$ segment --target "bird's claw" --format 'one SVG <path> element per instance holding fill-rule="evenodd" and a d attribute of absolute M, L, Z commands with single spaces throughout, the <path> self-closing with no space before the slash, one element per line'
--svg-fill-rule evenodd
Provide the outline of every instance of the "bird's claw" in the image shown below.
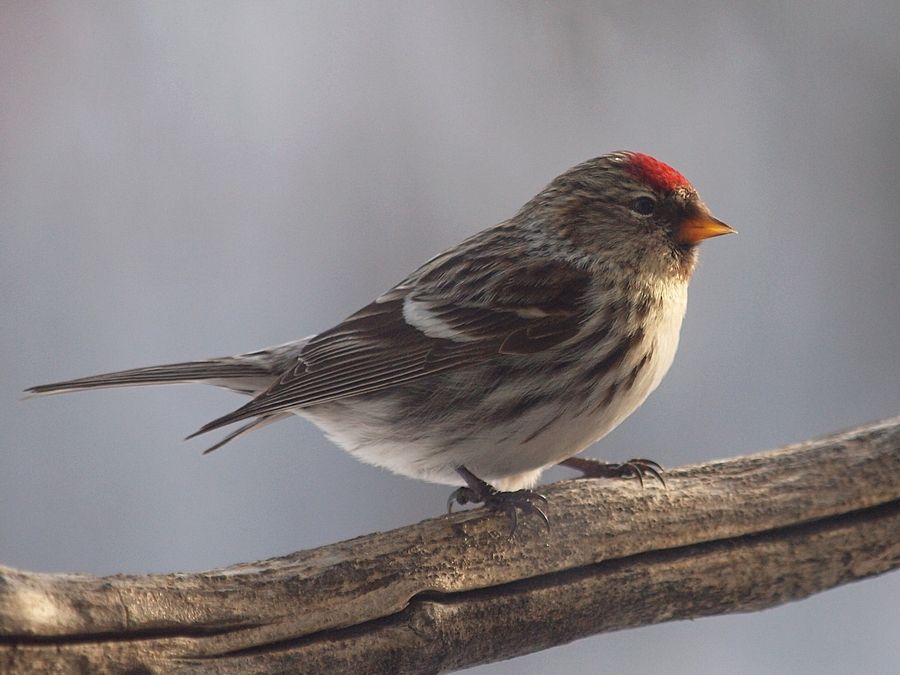
<path fill-rule="evenodd" d="M 662 474 L 664 470 L 662 466 L 655 461 L 643 458 L 634 458 L 620 464 L 604 462 L 587 458 L 573 457 L 561 462 L 560 464 L 581 472 L 581 478 L 637 478 L 643 488 L 646 475 L 656 479 L 663 487 L 667 487 Z"/>
<path fill-rule="evenodd" d="M 511 527 L 508 537 L 512 538 L 518 526 L 520 509 L 524 515 L 534 514 L 540 517 L 549 533 L 550 525 L 549 519 L 541 506 L 548 502 L 545 496 L 531 490 L 524 489 L 511 492 L 496 491 L 484 501 L 484 505 L 492 510 L 505 512 L 511 523 Z"/>
<path fill-rule="evenodd" d="M 655 479 L 665 488 L 667 487 L 662 474 L 664 470 L 662 466 L 652 460 L 641 458 L 634 458 L 622 463 L 618 465 L 619 477 L 637 477 L 642 488 L 644 485 L 644 477 L 649 476 Z"/>
<path fill-rule="evenodd" d="M 519 521 L 519 511 L 527 515 L 534 514 L 540 517 L 549 532 L 550 526 L 549 519 L 541 506 L 547 504 L 547 500 L 545 496 L 532 490 L 524 489 L 513 491 L 501 491 L 486 483 L 481 481 L 475 486 L 466 486 L 458 488 L 448 497 L 448 513 L 452 512 L 453 505 L 480 504 L 492 510 L 506 514 L 511 524 L 509 538 L 513 537 L 517 529 Z"/>

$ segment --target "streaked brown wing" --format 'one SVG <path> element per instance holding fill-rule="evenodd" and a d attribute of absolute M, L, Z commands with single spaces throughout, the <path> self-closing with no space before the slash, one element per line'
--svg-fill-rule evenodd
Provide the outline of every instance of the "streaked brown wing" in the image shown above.
<path fill-rule="evenodd" d="M 381 300 L 372 303 L 336 326 L 312 338 L 303 349 L 296 365 L 284 373 L 271 387 L 244 406 L 204 426 L 195 435 L 241 420 L 374 392 L 451 369 L 468 367 L 502 355 L 527 355 L 547 350 L 576 336 L 583 322 L 580 301 L 590 285 L 590 275 L 563 263 L 541 260 L 518 266 L 508 273 L 495 273 L 489 281 L 467 287 L 465 275 L 449 288 L 437 288 L 422 284 L 400 285 Z"/>

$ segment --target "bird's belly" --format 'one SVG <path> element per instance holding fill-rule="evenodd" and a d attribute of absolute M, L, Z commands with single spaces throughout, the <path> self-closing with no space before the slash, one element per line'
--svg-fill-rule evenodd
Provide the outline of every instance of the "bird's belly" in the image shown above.
<path fill-rule="evenodd" d="M 434 419 L 432 411 L 404 410 L 402 415 L 398 413 L 399 403 L 389 395 L 341 401 L 298 411 L 316 424 L 336 443 L 361 460 L 407 476 L 444 484 L 462 484 L 455 468 L 463 464 L 476 475 L 504 489 L 514 489 L 535 484 L 543 468 L 576 454 L 607 434 L 638 407 L 661 379 L 658 367 L 668 364 L 651 355 L 642 366 L 643 353 L 639 351 L 625 362 L 624 377 L 629 377 L 632 370 L 641 366 L 628 386 L 603 377 L 585 398 L 547 395 L 545 401 L 529 405 L 529 400 L 523 399 L 521 412 L 513 418 L 500 421 L 486 412 L 492 404 L 482 400 L 482 409 L 451 411 L 441 419 Z M 404 424 L 400 419 L 414 420 L 416 424 Z"/>
<path fill-rule="evenodd" d="M 315 406 L 297 412 L 319 426 L 336 443 L 361 460 L 407 476 L 444 484 L 462 484 L 456 468 L 462 464 L 476 475 L 504 490 L 534 485 L 542 469 L 574 455 L 606 435 L 636 409 L 658 385 L 674 359 L 686 297 L 674 297 L 651 322 L 655 327 L 629 348 L 613 368 L 599 368 L 595 378 L 577 380 L 578 372 L 564 372 L 531 378 L 535 387 L 511 386 L 489 387 L 489 379 L 477 384 L 463 373 L 452 372 L 409 386 Z M 602 364 L 609 352 L 609 345 L 584 355 L 587 365 Z M 454 391 L 456 397 L 445 397 L 436 405 L 433 394 Z"/>

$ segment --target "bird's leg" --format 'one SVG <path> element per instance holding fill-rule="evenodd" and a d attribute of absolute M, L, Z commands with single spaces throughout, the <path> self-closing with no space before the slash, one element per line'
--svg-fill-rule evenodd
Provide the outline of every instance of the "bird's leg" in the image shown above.
<path fill-rule="evenodd" d="M 538 503 L 547 503 L 545 496 L 531 490 L 525 489 L 514 491 L 501 491 L 476 476 L 464 466 L 460 465 L 456 470 L 465 481 L 466 485 L 455 490 L 448 499 L 448 512 L 451 512 L 454 503 L 461 505 L 470 504 L 481 504 L 493 510 L 504 512 L 510 520 L 511 524 L 510 538 L 515 533 L 518 523 L 518 511 L 520 510 L 527 514 L 532 513 L 538 515 L 549 529 L 549 519 Z"/>
<path fill-rule="evenodd" d="M 662 475 L 663 469 L 659 464 L 651 460 L 639 458 L 631 459 L 620 464 L 579 457 L 572 457 L 558 463 L 559 465 L 574 469 L 583 474 L 577 478 L 623 478 L 636 477 L 643 488 L 645 476 L 649 476 L 657 480 L 666 488 L 665 480 Z"/>

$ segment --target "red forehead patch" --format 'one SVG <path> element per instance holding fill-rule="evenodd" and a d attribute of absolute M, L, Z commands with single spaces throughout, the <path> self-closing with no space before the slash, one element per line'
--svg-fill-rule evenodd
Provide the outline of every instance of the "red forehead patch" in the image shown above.
<path fill-rule="evenodd" d="M 630 153 L 630 161 L 628 165 L 628 171 L 654 189 L 663 192 L 669 191 L 681 187 L 690 186 L 689 181 L 678 171 L 648 155 L 640 153 Z"/>

